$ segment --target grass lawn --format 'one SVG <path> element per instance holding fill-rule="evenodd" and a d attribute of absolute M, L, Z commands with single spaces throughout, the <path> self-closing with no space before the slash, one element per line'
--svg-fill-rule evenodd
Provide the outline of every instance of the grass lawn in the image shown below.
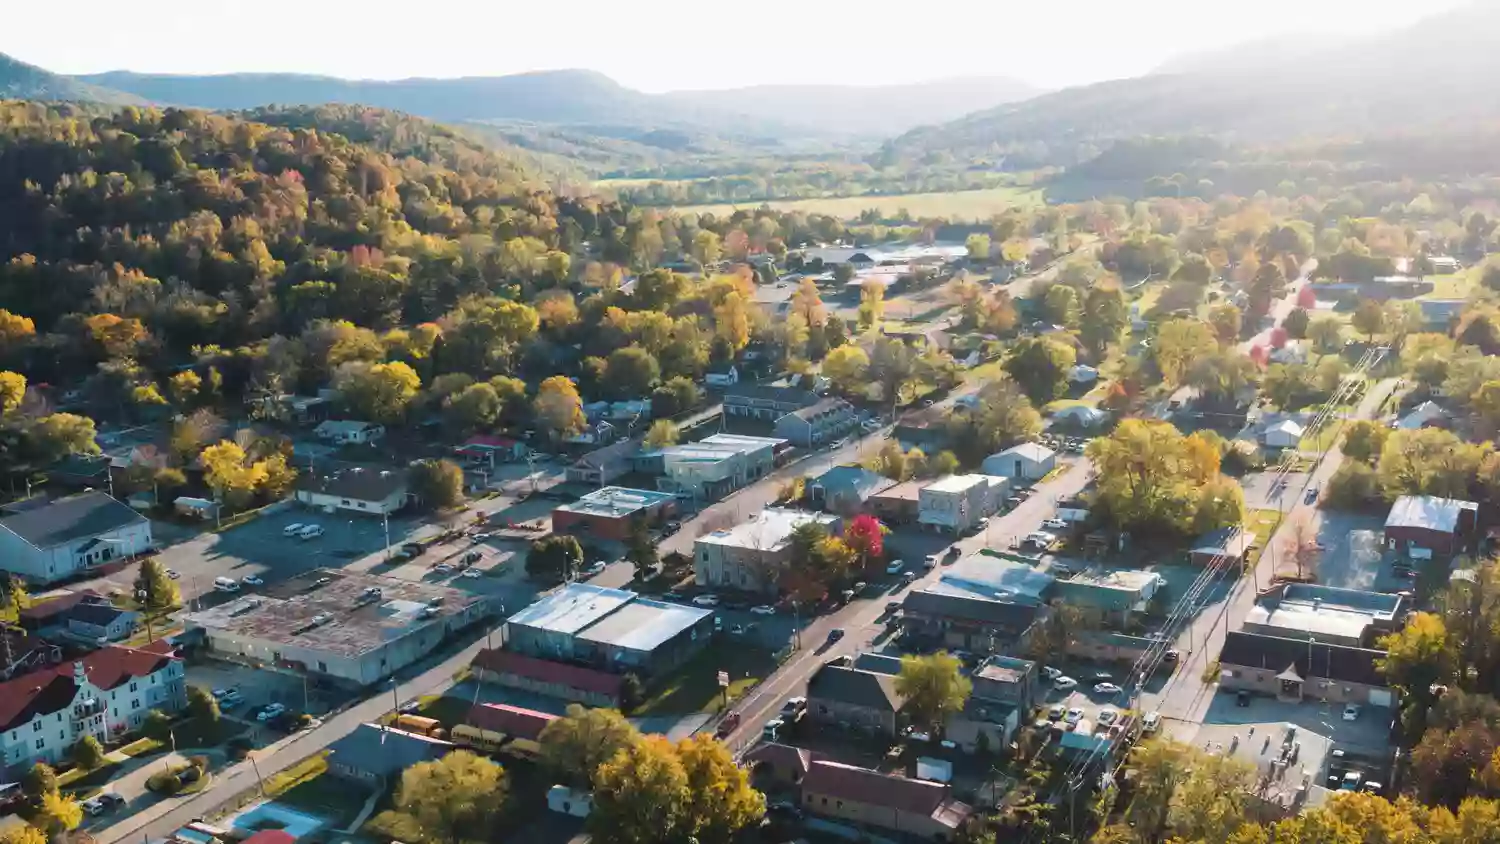
<path fill-rule="evenodd" d="M 264 790 L 267 797 L 279 799 L 298 787 L 323 775 L 328 768 L 326 751 L 312 756 L 284 770 L 265 778 L 264 783 Z"/>
<path fill-rule="evenodd" d="M 1425 280 L 1434 284 L 1434 291 L 1417 298 L 1438 299 L 1466 299 L 1478 279 L 1475 270 L 1466 270 L 1458 273 L 1425 276 Z"/>
<path fill-rule="evenodd" d="M 731 704 L 774 670 L 777 664 L 773 654 L 765 649 L 740 645 L 730 640 L 711 646 L 656 687 L 646 701 L 631 714 L 636 715 L 674 715 L 720 711 L 724 697 L 717 681 L 717 673 L 724 670 L 731 676 L 728 697 Z"/>
<path fill-rule="evenodd" d="M 1321 452 L 1329 450 L 1333 445 L 1339 434 L 1341 427 L 1336 420 L 1330 419 L 1316 430 L 1307 432 L 1299 442 L 1298 449 L 1302 451 L 1315 452 Z"/>
<path fill-rule="evenodd" d="M 1254 534 L 1256 547 L 1248 556 L 1248 565 L 1251 569 L 1256 565 L 1264 550 L 1272 540 L 1273 535 L 1282 520 L 1282 512 L 1272 509 L 1253 509 L 1247 513 L 1244 525 L 1246 531 Z"/>
<path fill-rule="evenodd" d="M 727 215 L 738 209 L 754 210 L 764 205 L 779 211 L 800 211 L 830 215 L 845 219 L 857 218 L 864 210 L 874 208 L 889 216 L 902 209 L 917 217 L 941 217 L 983 220 L 1014 207 L 1036 205 L 1042 201 L 1041 191 L 1010 187 L 998 187 L 981 190 L 925 193 L 888 196 L 857 196 L 717 204 L 677 207 L 677 211 Z"/>
<path fill-rule="evenodd" d="M 296 808 L 304 809 L 330 819 L 334 827 L 341 828 L 353 820 L 358 814 L 369 794 L 369 789 L 356 783 L 319 773 L 302 779 L 281 793 L 277 798 L 277 802 Z"/>

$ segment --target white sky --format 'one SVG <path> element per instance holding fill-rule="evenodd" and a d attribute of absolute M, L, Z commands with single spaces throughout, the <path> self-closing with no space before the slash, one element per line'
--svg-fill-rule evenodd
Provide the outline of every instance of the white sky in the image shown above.
<path fill-rule="evenodd" d="M 777 83 L 883 84 L 965 75 L 1009 75 L 1049 88 L 1142 74 L 1174 54 L 1209 50 L 1293 31 L 1356 34 L 1392 28 L 1461 4 L 1462 0 L 926 0 L 915 4 L 888 0 L 492 0 L 254 0 L 2 0 L 0 52 L 60 73 L 84 73 L 118 69 L 166 73 L 297 72 L 380 79 L 502 74 L 579 66 L 600 71 L 628 86 L 648 91 Z"/>

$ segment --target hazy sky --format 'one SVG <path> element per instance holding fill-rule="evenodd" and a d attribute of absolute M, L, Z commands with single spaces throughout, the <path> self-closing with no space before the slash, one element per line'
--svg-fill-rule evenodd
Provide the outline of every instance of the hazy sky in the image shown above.
<path fill-rule="evenodd" d="M 696 0 L 426 0 L 420 3 L 377 0 L 8 0 L 0 17 L 0 52 L 61 73 L 85 73 L 116 69 L 180 73 L 286 71 L 381 79 L 423 76 L 499 75 L 531 70 L 583 67 L 599 70 L 624 84 L 648 91 L 785 83 L 879 84 L 964 75 L 1011 75 L 1048 88 L 1142 74 L 1174 54 L 1211 49 L 1296 31 L 1358 33 L 1390 28 L 1460 4 L 1461 0 L 1084 0 L 926 0 L 920 3 L 841 0 L 764 0 L 730 3 Z"/>

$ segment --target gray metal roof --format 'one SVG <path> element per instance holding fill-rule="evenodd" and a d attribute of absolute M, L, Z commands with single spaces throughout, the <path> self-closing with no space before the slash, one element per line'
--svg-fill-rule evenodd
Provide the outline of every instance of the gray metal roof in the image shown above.
<path fill-rule="evenodd" d="M 6 514 L 0 518 L 0 527 L 9 530 L 34 547 L 42 549 L 54 547 L 87 537 L 93 537 L 146 521 L 139 513 L 102 492 L 94 491 L 52 500 L 30 499 L 3 508 Z"/>
<path fill-rule="evenodd" d="M 1397 527 L 1419 528 L 1448 533 L 1455 533 L 1459 530 L 1460 514 L 1465 510 L 1477 510 L 1477 503 L 1432 496 L 1402 496 L 1393 504 L 1385 524 L 1386 528 Z"/>
<path fill-rule="evenodd" d="M 454 746 L 449 742 L 399 730 L 366 723 L 330 746 L 329 764 L 344 766 L 354 771 L 379 776 L 391 776 L 415 764 L 440 757 Z"/>
<path fill-rule="evenodd" d="M 617 609 L 577 634 L 579 639 L 636 651 L 649 652 L 713 614 L 711 610 L 642 599 L 638 599 Z"/>
<path fill-rule="evenodd" d="M 904 701 L 895 689 L 895 678 L 889 675 L 832 665 L 826 665 L 813 676 L 808 685 L 807 696 L 811 699 L 820 699 L 893 712 L 897 711 L 904 705 Z"/>
<path fill-rule="evenodd" d="M 584 583 L 572 583 L 541 599 L 509 618 L 508 623 L 568 634 L 575 634 L 633 600 L 637 594 L 626 590 L 612 589 Z"/>

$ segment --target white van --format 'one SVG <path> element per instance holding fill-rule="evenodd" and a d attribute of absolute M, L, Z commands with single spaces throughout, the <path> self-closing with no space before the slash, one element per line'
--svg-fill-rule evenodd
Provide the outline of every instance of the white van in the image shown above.
<path fill-rule="evenodd" d="M 225 577 L 220 577 L 215 579 L 214 586 L 217 591 L 226 592 L 238 592 L 240 588 L 239 583 L 233 579 Z"/>
<path fill-rule="evenodd" d="M 322 536 L 324 532 L 322 526 L 315 524 L 308 524 L 300 530 L 298 536 L 305 541 L 316 537 Z"/>

